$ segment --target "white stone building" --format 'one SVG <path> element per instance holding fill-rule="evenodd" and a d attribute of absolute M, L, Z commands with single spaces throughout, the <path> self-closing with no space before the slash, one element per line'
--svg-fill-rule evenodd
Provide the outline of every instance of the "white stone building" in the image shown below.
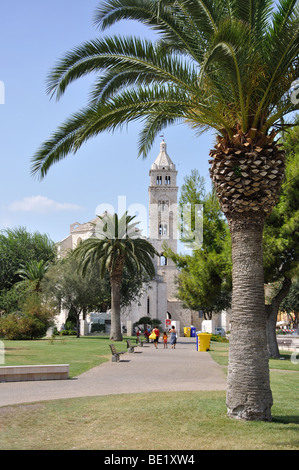
<path fill-rule="evenodd" d="M 122 325 L 131 335 L 133 324 L 138 321 L 141 317 L 148 316 L 154 319 L 160 319 L 164 328 L 166 319 L 171 319 L 171 323 L 176 324 L 177 330 L 183 335 L 185 327 L 193 326 L 198 330 L 203 329 L 202 321 L 199 317 L 199 313 L 186 309 L 176 296 L 177 290 L 176 286 L 177 268 L 171 260 L 164 257 L 163 252 L 164 243 L 176 253 L 178 244 L 178 210 L 177 201 L 178 197 L 177 174 L 176 166 L 168 155 L 166 144 L 163 139 L 160 145 L 160 152 L 149 170 L 149 235 L 148 239 L 154 246 L 160 255 L 155 259 L 156 275 L 149 287 L 145 287 L 144 292 L 138 302 L 134 302 L 130 306 L 123 310 L 121 316 Z M 96 218 L 90 222 L 81 224 L 77 222 L 70 226 L 70 233 L 65 239 L 58 243 L 58 249 L 61 257 L 65 251 L 75 248 L 79 242 L 95 235 L 95 225 L 98 219 Z M 88 316 L 87 321 L 81 323 L 81 334 L 87 334 L 90 330 L 89 321 L 97 315 Z M 62 312 L 57 319 L 58 326 L 66 322 L 67 312 Z"/>

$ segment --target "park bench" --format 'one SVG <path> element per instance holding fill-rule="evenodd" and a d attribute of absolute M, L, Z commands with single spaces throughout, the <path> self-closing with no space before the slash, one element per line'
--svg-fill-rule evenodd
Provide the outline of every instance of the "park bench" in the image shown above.
<path fill-rule="evenodd" d="M 121 354 L 125 354 L 126 351 L 117 351 L 114 345 L 111 344 L 109 345 L 111 350 L 112 356 L 112 362 L 118 362 L 120 360 L 120 356 Z"/>
<path fill-rule="evenodd" d="M 141 340 L 140 338 L 141 337 L 137 338 L 136 343 L 137 341 L 137 345 L 141 346 L 142 348 L 145 341 L 146 342 L 145 340 Z"/>
<path fill-rule="evenodd" d="M 293 339 L 291 338 L 278 338 L 278 345 L 285 346 L 289 347 L 288 348 L 292 345 Z"/>
<path fill-rule="evenodd" d="M 132 345 L 131 340 L 128 339 L 127 342 L 127 346 L 129 354 L 130 353 L 134 353 L 135 346 L 136 347 L 138 346 L 138 344 L 134 345 Z"/>
<path fill-rule="evenodd" d="M 68 379 L 69 373 L 69 364 L 48 364 L 44 365 L 30 365 L 8 366 L 0 366 L 0 382 L 32 381 L 49 380 L 63 380 Z"/>

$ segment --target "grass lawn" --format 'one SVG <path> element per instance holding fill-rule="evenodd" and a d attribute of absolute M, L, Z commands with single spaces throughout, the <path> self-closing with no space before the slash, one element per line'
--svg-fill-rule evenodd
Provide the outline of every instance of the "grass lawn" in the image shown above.
<path fill-rule="evenodd" d="M 12 341 L 4 340 L 5 352 L 5 365 L 61 364 L 61 363 L 70 364 L 70 378 L 74 377 L 93 367 L 97 366 L 111 358 L 111 354 L 109 346 L 111 342 L 108 337 L 100 336 L 78 338 L 69 336 L 56 337 L 54 340 L 46 339 L 31 341 Z M 126 348 L 126 341 L 119 343 L 119 348 Z"/>
<path fill-rule="evenodd" d="M 274 401 L 272 412 L 273 421 L 269 423 L 257 422 L 241 422 L 226 418 L 225 392 L 180 392 L 132 394 L 61 400 L 3 407 L 0 407 L 0 449 L 20 450 L 24 449 L 69 450 L 73 449 L 132 450 L 233 450 L 237 449 L 298 450 L 299 421 L 298 398 L 299 375 L 298 364 L 294 369 L 290 360 L 278 361 L 285 370 L 278 370 L 277 361 L 271 362 L 271 385 Z M 72 364 L 72 353 L 74 361 L 73 371 L 94 365 L 110 357 L 108 349 L 109 339 L 97 338 L 67 338 L 64 344 L 48 344 L 42 340 L 40 347 L 47 351 L 47 362 L 53 362 L 56 357 L 59 362 Z M 21 355 L 26 352 L 27 359 L 41 359 L 41 351 L 35 342 L 5 342 L 8 348 L 18 347 L 23 350 Z M 225 367 L 228 351 L 227 344 L 219 343 L 212 343 L 210 355 Z M 16 361 L 12 349 L 8 349 L 6 359 Z"/>

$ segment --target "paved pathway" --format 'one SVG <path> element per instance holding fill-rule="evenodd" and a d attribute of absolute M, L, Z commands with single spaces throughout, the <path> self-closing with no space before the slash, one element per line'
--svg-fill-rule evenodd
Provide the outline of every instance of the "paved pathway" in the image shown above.
<path fill-rule="evenodd" d="M 116 363 L 109 361 L 82 374 L 74 379 L 64 380 L 40 381 L 5 383 L 0 383 L 0 406 L 55 399 L 105 395 L 147 392 L 174 391 L 226 390 L 226 378 L 222 369 L 210 356 L 208 352 L 197 352 L 194 338 L 180 338 L 175 350 L 168 345 L 168 349 L 164 349 L 161 343 L 156 351 L 153 344 L 146 344 L 142 347 L 135 348 L 135 353 L 122 355 L 120 361 Z"/>

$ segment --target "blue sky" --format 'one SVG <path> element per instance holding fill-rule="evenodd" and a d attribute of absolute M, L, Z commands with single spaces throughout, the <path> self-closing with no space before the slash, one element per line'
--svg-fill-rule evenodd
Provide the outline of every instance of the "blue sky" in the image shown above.
<path fill-rule="evenodd" d="M 1 4 L 0 53 L 0 147 L 1 169 L 0 200 L 0 229 L 24 226 L 31 232 L 47 233 L 55 242 L 65 238 L 69 233 L 69 225 L 75 222 L 83 223 L 95 218 L 97 205 L 108 203 L 118 210 L 118 196 L 125 196 L 127 209 L 133 204 L 141 204 L 148 208 L 149 169 L 158 154 L 161 137 L 157 138 L 147 159 L 137 158 L 137 144 L 140 125 L 136 123 L 119 132 L 103 134 L 85 144 L 75 156 L 70 155 L 63 161 L 53 166 L 41 182 L 30 175 L 30 160 L 42 142 L 71 114 L 86 104 L 92 77 L 78 81 L 70 86 L 59 102 L 46 95 L 46 77 L 58 59 L 66 52 L 84 41 L 106 34 L 125 34 L 144 35 L 145 30 L 135 23 L 123 22 L 104 33 L 98 32 L 93 24 L 93 14 L 100 0 L 13 0 Z M 179 187 L 183 184 L 183 179 L 195 168 L 205 177 L 209 186 L 208 162 L 210 149 L 213 145 L 213 133 L 197 137 L 185 125 L 168 127 L 164 132 L 168 153 L 177 166 Z"/>

